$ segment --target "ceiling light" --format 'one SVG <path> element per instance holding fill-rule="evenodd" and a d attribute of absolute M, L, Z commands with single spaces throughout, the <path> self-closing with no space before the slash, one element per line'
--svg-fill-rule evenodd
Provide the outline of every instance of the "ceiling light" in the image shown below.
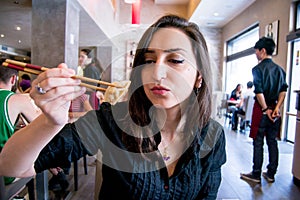
<path fill-rule="evenodd" d="M 18 40 L 18 43 L 21 43 L 21 40 Z"/>
<path fill-rule="evenodd" d="M 216 12 L 212 15 L 217 16 L 219 16 L 219 14 L 220 13 Z"/>
<path fill-rule="evenodd" d="M 1 39 L 2 38 L 6 36 L 3 34 L 0 35 Z"/>
<path fill-rule="evenodd" d="M 20 31 L 21 29 L 21 27 L 20 26 L 16 26 L 16 30 Z"/>
<path fill-rule="evenodd" d="M 207 22 L 206 25 L 209 26 L 214 26 L 216 24 L 213 22 Z"/>

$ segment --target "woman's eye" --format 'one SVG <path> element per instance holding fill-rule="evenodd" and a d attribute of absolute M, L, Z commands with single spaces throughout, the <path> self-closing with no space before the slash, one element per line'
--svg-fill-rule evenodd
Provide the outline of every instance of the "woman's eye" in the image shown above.
<path fill-rule="evenodd" d="M 151 64 L 156 62 L 153 60 L 148 60 L 150 59 L 146 60 L 145 59 L 145 64 Z"/>
<path fill-rule="evenodd" d="M 185 61 L 184 60 L 172 59 L 171 59 L 168 61 L 174 64 L 181 64 Z"/>

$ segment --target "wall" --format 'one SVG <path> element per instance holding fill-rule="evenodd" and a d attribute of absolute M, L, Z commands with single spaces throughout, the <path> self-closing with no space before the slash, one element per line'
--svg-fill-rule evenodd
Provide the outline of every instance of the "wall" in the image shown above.
<path fill-rule="evenodd" d="M 280 65 L 286 70 L 288 45 L 286 41 L 286 37 L 289 32 L 289 19 L 290 7 L 292 0 L 256 0 L 255 2 L 239 15 L 236 17 L 225 26 L 224 26 L 222 31 L 223 35 L 222 42 L 225 46 L 227 41 L 243 31 L 255 23 L 259 23 L 259 30 L 260 37 L 264 36 L 265 28 L 267 24 L 276 20 L 279 20 L 278 48 L 278 54 L 275 56 L 273 56 L 273 60 Z"/>

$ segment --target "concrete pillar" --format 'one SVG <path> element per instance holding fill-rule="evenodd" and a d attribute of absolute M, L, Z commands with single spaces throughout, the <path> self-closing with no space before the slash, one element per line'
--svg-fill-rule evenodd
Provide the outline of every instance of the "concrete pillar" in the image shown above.
<path fill-rule="evenodd" d="M 79 26 L 79 15 L 80 10 L 73 0 L 32 0 L 32 36 L 31 59 L 31 63 L 36 65 L 45 66 L 51 68 L 55 67 L 61 62 L 67 63 L 70 68 L 77 69 L 78 61 Z M 48 199 L 48 174 L 46 170 L 36 176 L 36 185 L 37 199 Z"/>
<path fill-rule="evenodd" d="M 63 62 L 67 63 L 69 67 L 76 70 L 78 63 L 79 23 L 79 17 L 80 11 L 79 7 L 76 3 L 76 1 L 68 0 L 32 0 L 32 39 L 31 60 L 32 64 L 40 65 L 52 68 L 57 66 L 59 63 Z"/>

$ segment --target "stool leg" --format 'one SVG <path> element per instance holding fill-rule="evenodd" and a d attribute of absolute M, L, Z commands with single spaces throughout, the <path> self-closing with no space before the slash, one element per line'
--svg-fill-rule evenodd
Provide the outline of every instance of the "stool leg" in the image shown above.
<path fill-rule="evenodd" d="M 86 176 L 88 174 L 87 169 L 87 161 L 86 154 L 83 158 L 84 164 L 84 172 Z"/>
<path fill-rule="evenodd" d="M 27 186 L 28 192 L 29 200 L 35 200 L 35 194 L 34 190 L 35 192 L 34 187 L 34 179 L 33 178 L 26 184 Z"/>
<path fill-rule="evenodd" d="M 74 171 L 74 190 L 77 191 L 78 189 L 78 163 L 76 162 L 78 162 L 76 159 L 73 163 Z"/>

